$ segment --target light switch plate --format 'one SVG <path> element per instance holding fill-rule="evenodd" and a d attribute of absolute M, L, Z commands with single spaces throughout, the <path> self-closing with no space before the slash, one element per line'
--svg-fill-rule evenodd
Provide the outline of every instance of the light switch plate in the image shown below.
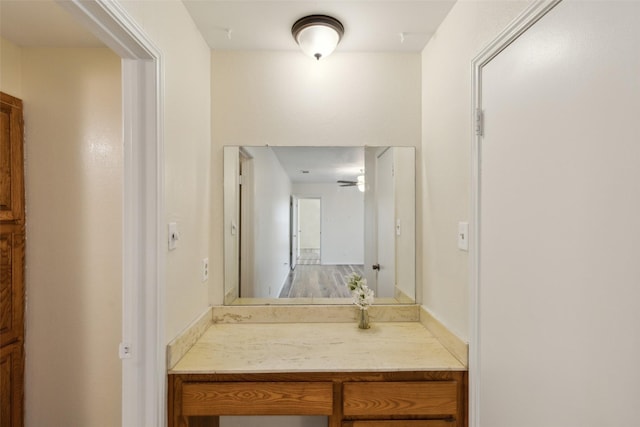
<path fill-rule="evenodd" d="M 457 240 L 459 249 L 464 251 L 468 251 L 469 247 L 468 240 L 469 230 L 469 226 L 468 222 L 458 222 L 458 236 Z"/>

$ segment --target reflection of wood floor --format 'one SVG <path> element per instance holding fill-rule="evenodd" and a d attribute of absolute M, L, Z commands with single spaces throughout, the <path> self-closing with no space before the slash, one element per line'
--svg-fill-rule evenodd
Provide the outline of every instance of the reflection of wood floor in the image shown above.
<path fill-rule="evenodd" d="M 320 264 L 320 249 L 300 249 L 300 255 L 297 260 L 297 265 L 315 265 Z"/>
<path fill-rule="evenodd" d="M 364 275 L 363 265 L 297 265 L 295 269 L 291 271 L 280 294 L 279 298 L 341 298 L 350 297 L 350 294 L 345 285 L 346 281 L 344 277 L 354 272 Z"/>

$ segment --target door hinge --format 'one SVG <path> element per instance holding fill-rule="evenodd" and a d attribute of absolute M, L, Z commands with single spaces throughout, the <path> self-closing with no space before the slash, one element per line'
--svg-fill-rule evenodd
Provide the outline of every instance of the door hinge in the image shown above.
<path fill-rule="evenodd" d="M 478 107 L 475 111 L 475 134 L 478 136 L 483 136 L 484 129 L 483 128 L 483 110 L 479 108 Z"/>
<path fill-rule="evenodd" d="M 238 175 L 238 185 L 243 185 L 243 175 Z"/>

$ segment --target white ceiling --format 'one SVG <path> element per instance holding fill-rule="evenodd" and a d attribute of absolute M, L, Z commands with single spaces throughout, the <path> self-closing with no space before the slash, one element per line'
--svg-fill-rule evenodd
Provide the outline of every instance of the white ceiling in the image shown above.
<path fill-rule="evenodd" d="M 216 0 L 183 0 L 195 23 L 211 48 L 229 50 L 298 50 L 297 46 L 291 35 L 291 27 L 296 20 L 309 14 L 324 14 L 332 16 L 341 21 L 346 30 L 337 51 L 352 52 L 417 52 L 421 51 L 454 4 L 456 0 L 417 0 L 411 1 L 393 0 L 389 1 L 361 0 L 342 1 L 306 0 L 273 1 L 265 0 L 258 1 L 238 0 L 226 1 Z M 400 33 L 404 33 L 404 42 L 401 41 Z M 231 30 L 230 39 L 226 30 Z"/>
<path fill-rule="evenodd" d="M 282 1 L 260 0 L 182 0 L 211 49 L 238 50 L 296 50 L 297 46 L 290 33 L 291 26 L 298 18 L 311 14 L 329 14 L 340 20 L 345 28 L 345 34 L 338 48 L 337 52 L 420 52 L 454 4 L 455 0 L 416 0 L 412 1 L 392 0 L 383 1 L 371 0 L 332 1 L 318 0 L 288 0 Z M 100 41 L 75 22 L 71 15 L 52 0 L 0 0 L 0 36 L 22 47 L 90 47 L 103 46 Z M 400 33 L 404 33 L 404 42 L 401 41 Z M 166 0 L 147 0 L 160 2 Z"/>
<path fill-rule="evenodd" d="M 270 147 L 293 183 L 328 183 L 334 183 L 338 180 L 356 180 L 358 175 L 364 174 L 364 147 L 283 147 Z M 306 170 L 308 173 L 301 172 Z"/>

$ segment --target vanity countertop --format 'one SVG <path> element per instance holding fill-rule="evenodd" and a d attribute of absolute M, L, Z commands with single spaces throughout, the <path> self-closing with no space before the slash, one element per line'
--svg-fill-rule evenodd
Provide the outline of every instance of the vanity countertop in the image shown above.
<path fill-rule="evenodd" d="M 169 374 L 262 373 L 321 372 L 378 372 L 401 371 L 465 371 L 466 367 L 459 361 L 420 322 L 374 322 L 368 330 L 359 329 L 355 323 L 270 323 L 212 324 L 173 368 L 169 370 Z"/>

